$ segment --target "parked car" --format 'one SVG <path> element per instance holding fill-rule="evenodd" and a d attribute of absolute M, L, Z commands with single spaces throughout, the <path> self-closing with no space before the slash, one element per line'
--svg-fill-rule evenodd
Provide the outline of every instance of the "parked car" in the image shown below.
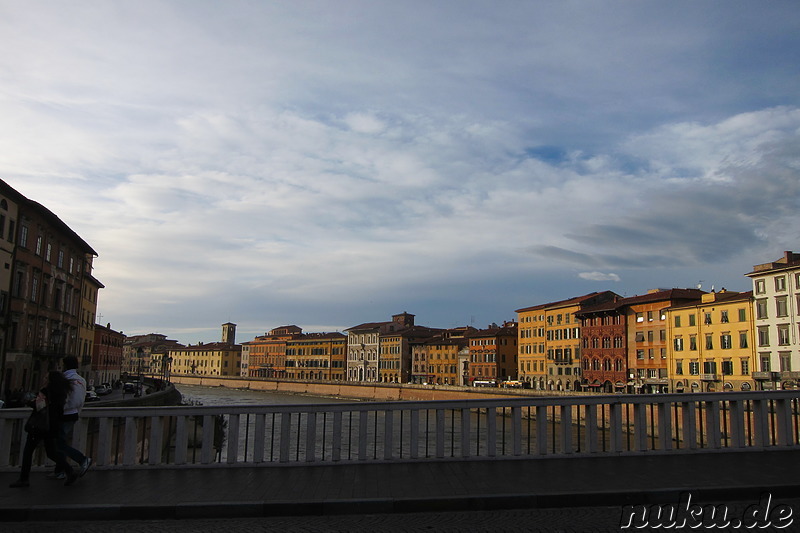
<path fill-rule="evenodd" d="M 87 390 L 86 392 L 85 401 L 88 402 L 99 401 L 100 398 L 94 390 Z"/>
<path fill-rule="evenodd" d="M 101 384 L 97 386 L 96 386 L 94 390 L 95 393 L 99 396 L 104 396 L 110 394 L 112 391 L 110 385 L 106 384 Z"/>
<path fill-rule="evenodd" d="M 135 393 L 137 390 L 137 385 L 136 383 L 126 382 L 123 386 L 123 392 L 126 393 Z"/>

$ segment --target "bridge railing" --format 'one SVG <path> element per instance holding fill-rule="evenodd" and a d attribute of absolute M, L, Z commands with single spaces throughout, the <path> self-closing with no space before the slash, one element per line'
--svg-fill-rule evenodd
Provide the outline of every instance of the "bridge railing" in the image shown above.
<path fill-rule="evenodd" d="M 87 453 L 99 467 L 160 467 L 178 465 L 275 465 L 325 463 L 462 460 L 476 458 L 561 457 L 584 455 L 720 452 L 761 449 L 800 449 L 800 391 L 768 391 L 764 392 L 509 398 L 443 401 L 262 406 L 245 405 L 209 406 L 85 408 L 75 430 L 73 444 Z M 20 464 L 27 409 L 0 409 L 0 469 L 12 469 Z M 35 464 L 45 464 L 41 447 Z"/>

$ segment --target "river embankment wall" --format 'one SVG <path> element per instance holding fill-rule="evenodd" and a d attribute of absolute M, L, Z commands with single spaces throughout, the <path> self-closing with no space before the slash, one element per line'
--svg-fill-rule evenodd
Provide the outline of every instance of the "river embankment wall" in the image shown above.
<path fill-rule="evenodd" d="M 278 380 L 266 378 L 242 378 L 238 377 L 171 375 L 170 379 L 173 384 L 184 384 L 214 387 L 222 387 L 283 393 L 377 401 L 430 401 L 490 398 L 496 398 L 500 395 L 507 396 L 539 397 L 546 396 L 572 396 L 586 394 L 570 391 L 538 391 L 527 389 L 513 389 L 478 387 L 464 387 L 445 385 L 423 385 L 380 383 L 324 382 L 316 382 L 297 380 Z"/>

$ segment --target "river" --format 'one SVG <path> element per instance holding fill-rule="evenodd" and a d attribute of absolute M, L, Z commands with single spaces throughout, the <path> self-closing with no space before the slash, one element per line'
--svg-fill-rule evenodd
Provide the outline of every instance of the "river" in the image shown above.
<path fill-rule="evenodd" d="M 244 389 L 235 389 L 223 387 L 212 387 L 184 384 L 180 384 L 175 386 L 182 394 L 184 403 L 209 406 L 226 405 L 282 405 L 351 403 L 356 400 L 298 394 L 281 393 Z"/>

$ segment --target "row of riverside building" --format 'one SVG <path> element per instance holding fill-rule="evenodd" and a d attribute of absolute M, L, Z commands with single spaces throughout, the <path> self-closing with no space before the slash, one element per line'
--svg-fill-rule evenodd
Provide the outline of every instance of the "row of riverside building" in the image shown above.
<path fill-rule="evenodd" d="M 467 327 L 444 329 L 415 325 L 415 315 L 403 312 L 386 321 L 364 323 L 345 329 L 343 333 L 305 333 L 296 325 L 283 325 L 240 345 L 235 343 L 235 324 L 223 324 L 222 342 L 184 346 L 163 338 L 146 340 L 136 357 L 133 345 L 124 360 L 130 361 L 127 371 L 134 372 L 144 364 L 145 372 L 303 380 L 461 385 L 512 385 L 547 391 L 647 393 L 770 390 L 798 388 L 800 375 L 800 255 L 788 251 L 779 259 L 755 266 L 746 276 L 752 279 L 753 291 L 682 289 L 653 289 L 642 295 L 626 297 L 607 291 L 516 309 L 516 319 L 482 329 Z"/>
<path fill-rule="evenodd" d="M 606 291 L 517 309 L 515 319 L 481 329 L 469 326 L 446 329 L 415 325 L 415 315 L 403 312 L 386 321 L 362 323 L 339 332 L 306 334 L 296 325 L 284 325 L 237 345 L 235 323 L 223 323 L 221 341 L 185 346 L 160 334 L 129 336 L 97 323 L 98 296 L 104 285 L 91 274 L 96 251 L 53 213 L 0 180 L 0 353 L 0 399 L 38 388 L 47 371 L 56 367 L 65 355 L 76 355 L 90 384 L 115 381 L 126 376 L 178 374 L 304 380 L 463 385 L 513 384 L 544 391 L 624 392 L 699 392 L 796 388 L 800 382 L 800 255 L 788 251 L 774 261 L 756 265 L 750 273 L 752 291 L 743 292 L 690 289 L 658 289 L 628 298 Z"/>

